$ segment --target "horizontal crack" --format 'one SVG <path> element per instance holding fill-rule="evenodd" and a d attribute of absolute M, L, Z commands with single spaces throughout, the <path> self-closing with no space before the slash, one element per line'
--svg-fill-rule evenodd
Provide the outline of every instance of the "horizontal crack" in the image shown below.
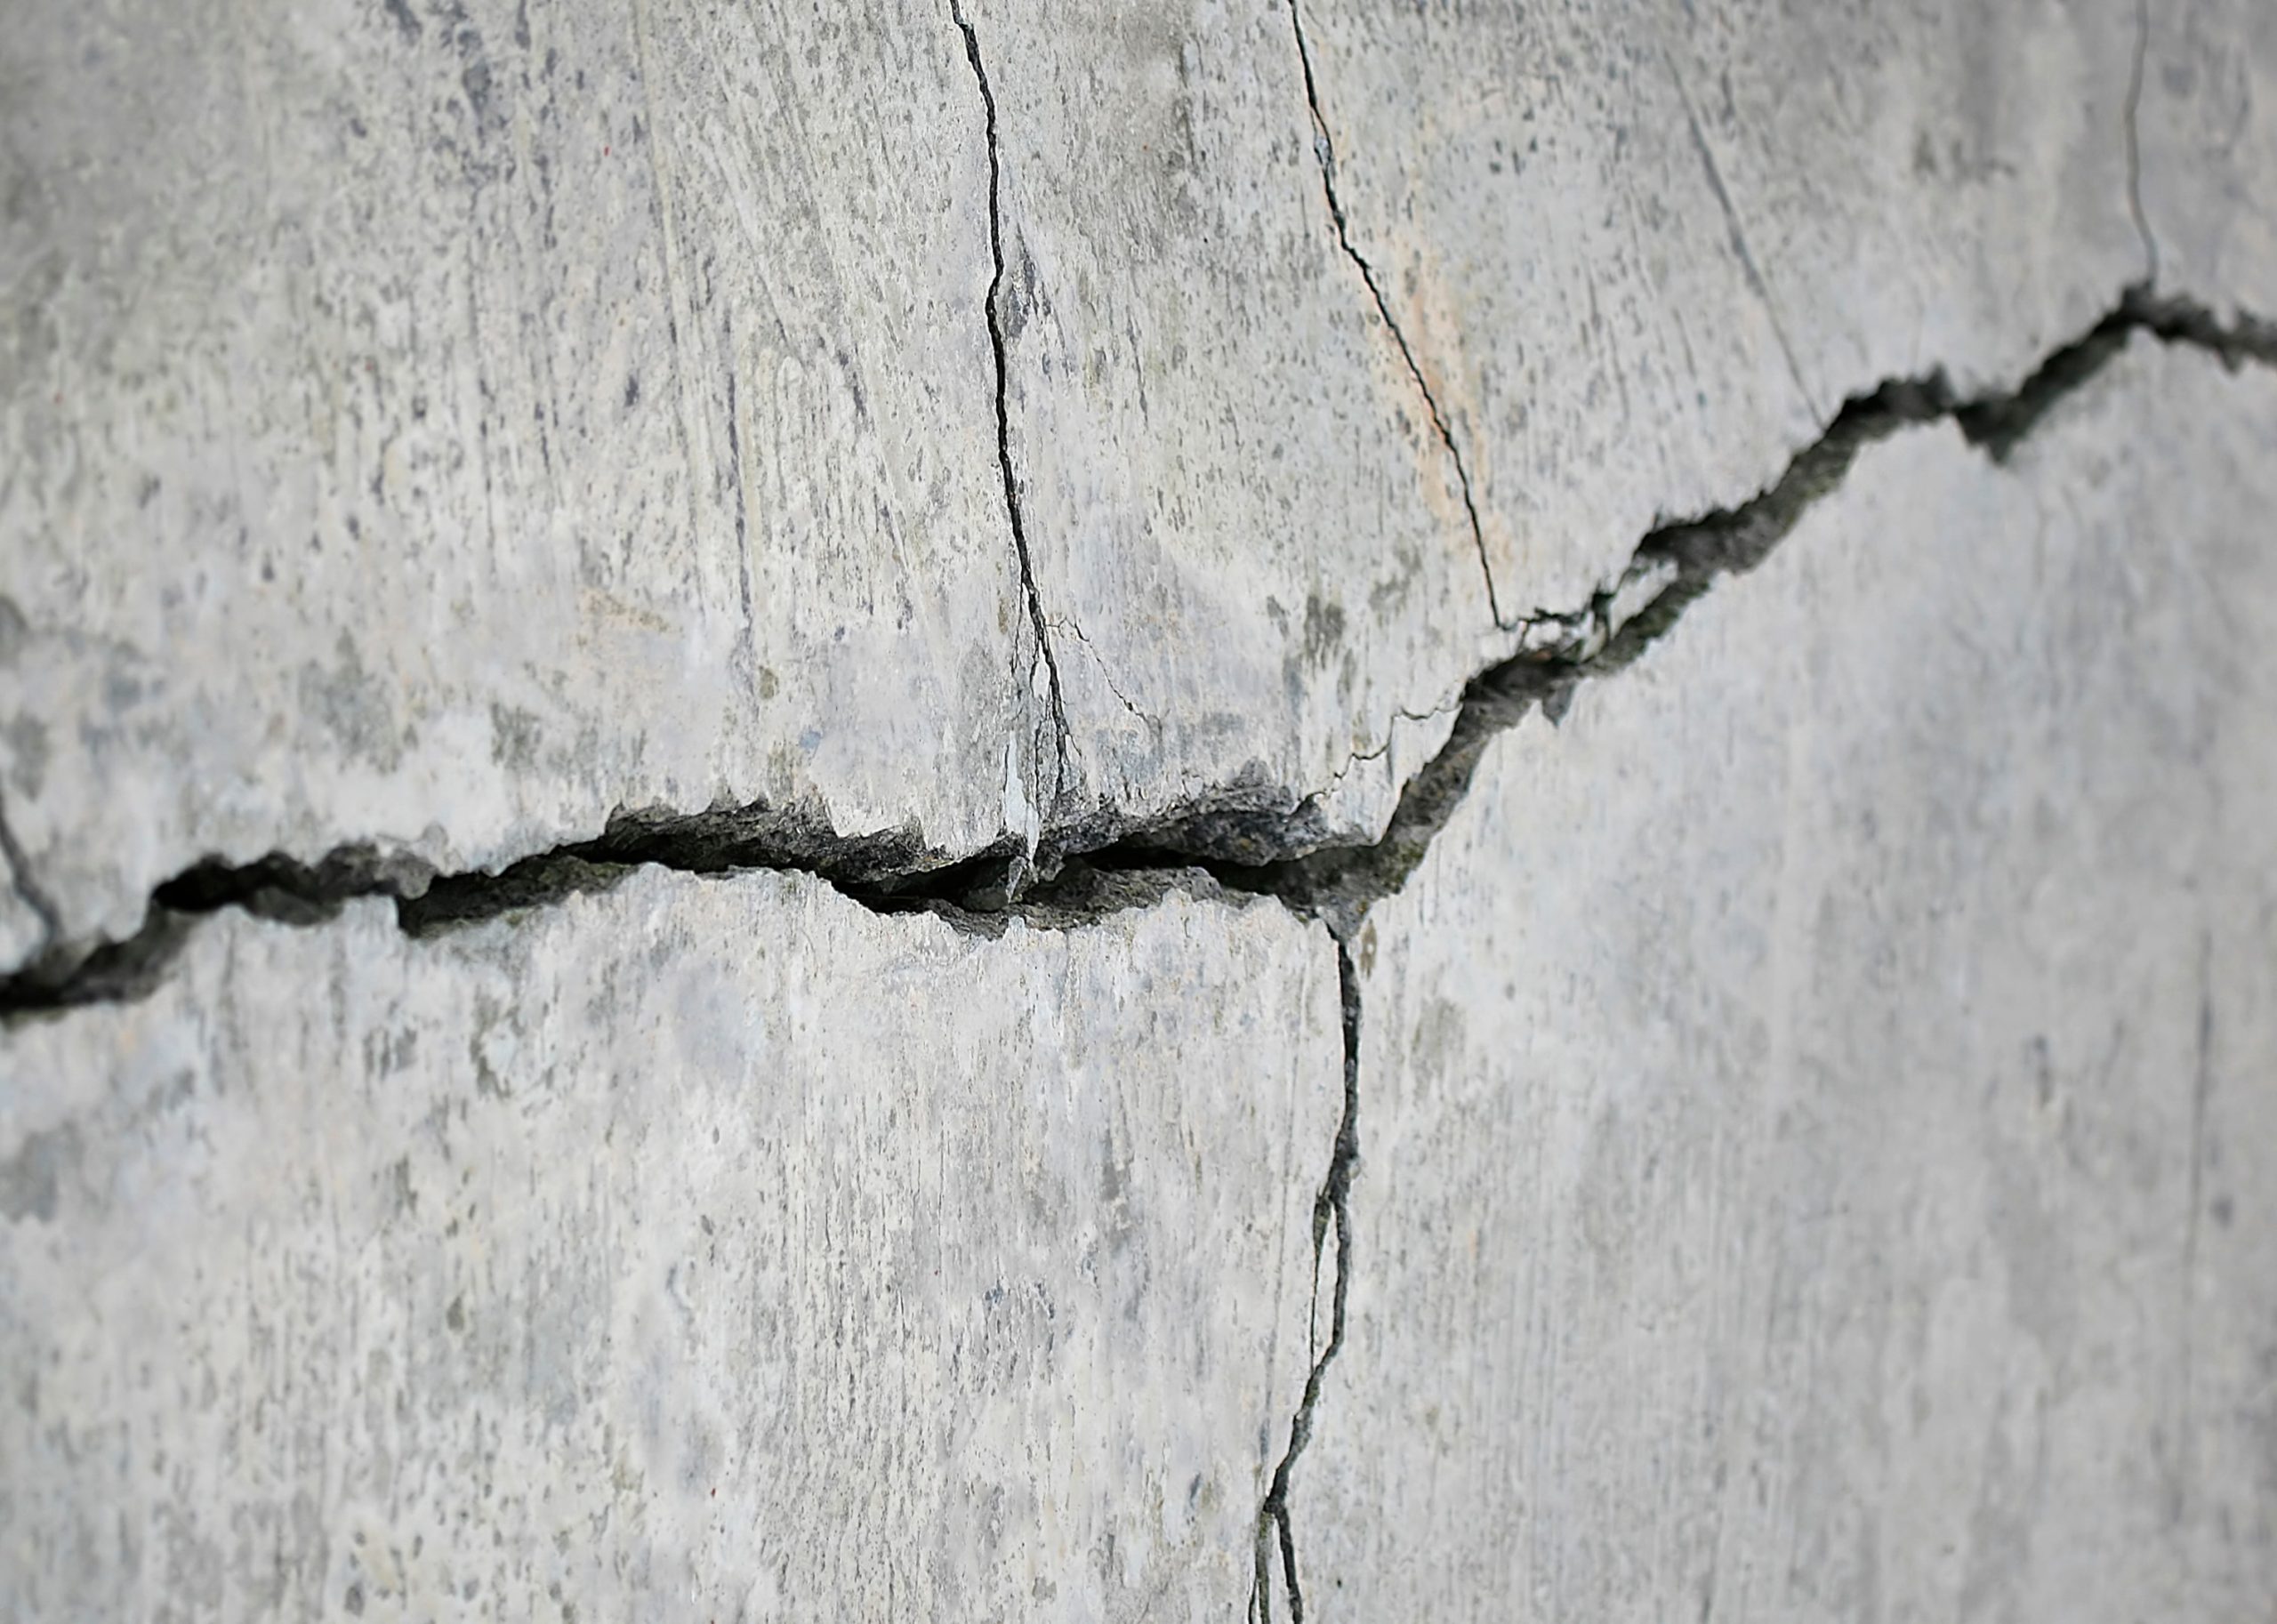
<path fill-rule="evenodd" d="M 760 805 L 696 814 L 618 813 L 605 833 L 486 872 L 444 874 L 361 845 L 341 847 L 311 865 L 278 854 L 241 865 L 203 862 L 157 888 L 134 936 L 73 948 L 53 942 L 32 966 L 0 980 L 0 1014 L 12 1017 L 142 996 L 155 985 L 202 915 L 232 906 L 296 925 L 326 919 L 351 897 L 391 896 L 405 930 L 421 937 L 604 888 L 644 864 L 696 873 L 765 870 L 810 873 L 876 912 L 932 912 L 964 929 L 1000 932 L 1015 917 L 1043 928 L 1072 928 L 1155 901 L 1173 888 L 1212 888 L 1269 896 L 1347 932 L 1372 903 L 1400 889 L 1464 796 L 1488 742 L 1539 704 L 1558 717 L 1577 684 L 1627 666 L 1719 576 L 1753 569 L 1813 504 L 1838 486 L 1861 449 L 1904 428 L 1950 419 L 1991 458 L 2005 459 L 2064 398 L 2088 382 L 2137 332 L 2211 352 L 2227 364 L 2277 364 L 2277 326 L 2249 316 L 2226 324 L 2200 305 L 2136 288 L 2087 333 L 2057 350 L 2014 392 L 1959 398 L 1941 374 L 1890 383 L 1850 401 L 1771 487 L 1742 505 L 1654 530 L 1639 543 L 1621 582 L 1572 615 L 1536 616 L 1518 654 L 1471 679 L 1441 751 L 1407 784 L 1382 838 L 1372 843 L 1314 847 L 1322 819 L 1316 798 L 1283 810 L 1256 808 L 1251 792 L 1227 787 L 1171 816 L 1094 841 L 1070 823 L 1050 831 L 1033 882 L 1020 889 L 1028 858 L 1015 837 L 959 858 L 897 833 L 841 837 L 817 814 Z M 7 850 L 20 895 L 52 912 L 18 850 Z M 1650 588 L 1629 613 L 1617 608 L 1639 586 Z"/>

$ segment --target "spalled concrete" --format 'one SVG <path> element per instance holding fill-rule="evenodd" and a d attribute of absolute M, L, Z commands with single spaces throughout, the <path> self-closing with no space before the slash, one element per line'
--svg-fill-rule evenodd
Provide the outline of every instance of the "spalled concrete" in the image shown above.
<path fill-rule="evenodd" d="M 312 932 L 235 917 L 208 931 L 152 999 L 20 1027 L 0 1054 L 1 1612 L 12 1618 L 1231 1618 L 1251 1586 L 1251 1530 L 1305 1371 L 1311 1280 L 1307 1221 L 1344 1103 L 1337 961 L 1325 933 L 1262 901 L 1237 906 L 1178 894 L 1086 930 L 972 937 L 929 918 L 879 919 L 805 879 L 648 874 L 522 918 L 417 942 L 373 903 Z"/>
<path fill-rule="evenodd" d="M 2247 513 L 2276 501 L 2277 381 L 2143 339 L 1997 467 L 1942 425 L 1877 445 L 1758 571 L 1707 597 L 1634 666 L 1501 736 L 1408 891 L 1377 906 L 1355 942 L 1364 1009 L 1348 1326 L 1291 1507 L 1307 1618 L 2254 1617 L 2277 1604 L 2277 1527 L 2258 1443 L 2269 1431 L 2277 1027 L 2265 983 L 2277 953 L 2276 553 Z"/>

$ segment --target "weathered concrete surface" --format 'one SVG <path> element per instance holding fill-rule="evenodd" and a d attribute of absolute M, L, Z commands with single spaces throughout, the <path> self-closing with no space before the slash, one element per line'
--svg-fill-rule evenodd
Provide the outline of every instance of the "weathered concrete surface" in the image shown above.
<path fill-rule="evenodd" d="M 1143 822 L 1218 791 L 1278 809 L 1324 792 L 1323 832 L 1380 829 L 1401 784 L 1444 737 L 1446 702 L 1487 653 L 1491 616 L 1466 531 L 1460 489 L 1398 350 L 1337 245 L 1324 198 L 1299 59 L 1285 17 L 1274 5 L 1182 0 L 1151 6 L 1031 0 L 975 8 L 1002 113 L 1006 218 L 1016 255 L 1007 325 L 1012 442 L 1073 726 L 1069 816 Z"/>
<path fill-rule="evenodd" d="M 1223 1617 L 1243 1605 L 1286 1503 L 1313 1617 L 2261 1617 L 2277 1604 L 2272 1139 L 2277 829 L 2271 377 L 2142 347 L 1999 469 L 1941 426 L 1879 446 L 1761 574 L 1725 581 L 1648 659 L 1499 743 L 1423 876 L 1355 937 L 1364 1014 L 1359 1178 L 1344 1203 L 1338 973 L 1328 937 L 1275 903 L 1166 898 L 986 941 L 782 877 L 643 878 L 444 938 L 407 938 L 376 903 L 305 929 L 215 914 L 163 977 L 76 983 L 95 1007 L 31 1017 L 67 945 L 132 933 L 157 883 L 198 861 L 364 846 L 410 883 L 578 841 L 617 813 L 744 808 L 771 860 L 849 874 L 1138 830 L 1239 856 L 1374 836 L 1483 666 L 1556 645 L 1659 522 L 1750 499 L 1860 390 L 1941 372 L 1961 392 L 2007 388 L 2144 285 L 2247 326 L 2277 310 L 2272 25 L 2253 0 L 1364 6 L 1343 0 L 600 7 L 485 0 L 28 0 L 0 33 L 0 1612 L 29 1617 Z"/>
<path fill-rule="evenodd" d="M 1766 0 L 1682 8 L 1659 0 L 1465 10 L 1304 0 L 1299 7 L 1354 245 L 1368 261 L 1466 460 L 1504 617 L 1574 608 L 1617 575 L 1637 537 L 1661 519 L 1728 506 L 1764 486 L 1851 394 L 1942 368 L 1967 392 L 2008 387 L 2147 271 L 2128 210 L 2123 120 L 2136 25 L 2126 0 L 1989 6 L 1959 0 L 1848 8 Z"/>
<path fill-rule="evenodd" d="M 2244 315 L 2268 324 L 2277 313 L 2277 10 L 2257 0 L 2193 0 L 2187 5 L 2145 4 L 2142 14 L 2145 45 L 2136 121 L 2143 226 L 2154 243 L 2161 285 L 2193 294 L 2229 321 Z"/>
<path fill-rule="evenodd" d="M 1759 572 L 1719 587 L 1631 670 L 1581 687 L 1561 726 L 1533 719 L 1501 738 L 1411 888 L 1377 909 L 1356 944 L 1364 1006 L 1348 1334 L 1328 1376 L 1292 1505 L 1307 1619 L 2250 1618 L 2277 1607 L 2277 1509 L 2268 1471 L 2277 1422 L 2277 553 L 2269 547 L 2277 381 L 2141 340 L 1999 469 L 1939 426 L 1873 447 Z"/>
<path fill-rule="evenodd" d="M 1080 932 L 967 937 L 929 917 L 875 917 L 811 881 L 757 873 L 714 881 L 646 871 L 614 891 L 439 939 L 413 940 L 374 903 L 318 930 L 218 921 L 156 997 L 16 1028 L 0 1046 L 0 1610 L 20 1620 L 961 1618 L 1231 1619 L 1246 1601 L 1255 1515 L 1303 1378 L 1311 1281 L 1307 1219 L 1343 1106 L 1337 967 L 1326 934 L 1267 902 L 1239 907 L 1177 895 Z"/>
<path fill-rule="evenodd" d="M 614 808 L 807 804 L 847 834 L 886 829 L 961 855 L 1023 824 L 1050 744 L 995 456 L 983 108 L 947 14 L 882 4 L 769 14 L 663 0 L 625 8 L 399 0 L 248 7 L 206 0 L 36 0 L 0 32 L 0 751 L 12 827 L 73 937 L 131 931 L 153 884 L 212 853 L 237 859 L 369 840 L 461 870 L 596 833 Z"/>
<path fill-rule="evenodd" d="M 1078 842 L 1195 808 L 1311 808 L 1291 839 L 1368 837 L 1441 738 L 1463 679 L 1514 644 L 1493 618 L 1583 608 L 1655 520 L 1744 499 L 1856 389 L 1943 366 L 1965 388 L 2007 382 L 2146 273 L 2128 135 L 2139 100 L 2150 209 L 2174 240 L 2169 291 L 2244 301 L 2267 273 L 2263 8 L 2214 0 L 2160 11 L 2139 84 L 2129 6 L 1668 7 L 1645 0 L 1576 10 L 979 4 L 970 8 L 978 67 L 949 7 L 722 12 L 675 0 L 613 10 L 452 0 L 260 7 L 36 0 L 1 40 L 0 770 L 12 829 L 69 942 L 126 934 L 155 883 L 199 860 L 367 845 L 456 871 L 593 835 L 615 811 L 765 806 L 781 830 L 897 834 L 910 862 L 1061 831 Z M 1004 342 L 1003 430 L 1036 588 L 1025 591 L 1002 472 L 993 322 Z M 42 934 L 0 925 L 11 967 Z"/>

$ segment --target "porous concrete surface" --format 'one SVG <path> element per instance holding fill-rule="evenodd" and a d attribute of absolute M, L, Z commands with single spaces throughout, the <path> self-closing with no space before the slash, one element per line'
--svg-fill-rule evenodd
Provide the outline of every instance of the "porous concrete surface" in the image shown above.
<path fill-rule="evenodd" d="M 1344 1104 L 1334 945 L 1275 905 L 1170 897 L 1086 930 L 975 937 L 928 917 L 875 917 L 813 881 L 759 873 L 712 880 L 647 871 L 612 892 L 431 940 L 413 940 L 374 903 L 312 933 L 237 915 L 204 933 L 166 987 L 149 1001 L 20 1028 L 0 1057 L 1 1612 L 12 1619 L 1234 1618 L 1246 1602 L 1256 1511 L 1306 1369 L 1312 1202 Z"/>
<path fill-rule="evenodd" d="M 1377 908 L 1356 941 L 1364 1010 L 1347 1334 L 1329 1372 L 1291 1506 L 1307 1619 L 2244 1619 L 2277 1607 L 2277 1510 L 2269 1479 L 2277 1342 L 2277 560 L 2265 512 L 2277 499 L 2277 381 L 2142 341 L 1999 468 L 1940 425 L 1876 446 L 1758 572 L 1709 596 L 1630 671 L 1581 687 L 1560 724 L 1533 717 L 1492 747 L 1476 784 L 1406 892 Z"/>

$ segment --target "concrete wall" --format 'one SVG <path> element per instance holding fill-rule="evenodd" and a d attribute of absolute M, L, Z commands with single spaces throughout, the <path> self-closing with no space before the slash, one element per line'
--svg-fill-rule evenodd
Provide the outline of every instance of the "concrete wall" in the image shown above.
<path fill-rule="evenodd" d="M 673 0 L 27 0 L 0 31 L 0 1615 L 28 1619 L 2250 1619 L 2277 1601 L 2277 13 L 2257 0 L 1396 5 L 1348 0 L 791 6 Z"/>

